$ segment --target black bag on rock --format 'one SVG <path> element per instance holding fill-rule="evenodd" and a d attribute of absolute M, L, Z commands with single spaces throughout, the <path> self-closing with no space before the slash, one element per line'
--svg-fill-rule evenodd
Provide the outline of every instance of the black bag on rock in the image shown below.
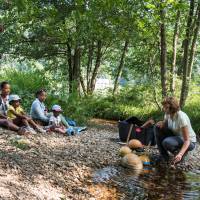
<path fill-rule="evenodd" d="M 119 131 L 119 137 L 121 141 L 126 142 L 130 127 L 132 123 L 134 125 L 132 131 L 131 130 L 130 140 L 133 139 L 137 139 L 144 145 L 148 145 L 150 144 L 151 146 L 155 145 L 155 140 L 153 128 L 155 126 L 149 126 L 146 128 L 139 127 L 143 125 L 143 121 L 140 120 L 136 117 L 133 117 L 129 118 L 127 120 L 119 121 L 118 125 Z"/>

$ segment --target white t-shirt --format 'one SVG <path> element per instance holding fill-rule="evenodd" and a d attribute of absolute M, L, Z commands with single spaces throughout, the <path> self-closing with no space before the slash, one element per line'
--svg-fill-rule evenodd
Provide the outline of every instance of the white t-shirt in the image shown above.
<path fill-rule="evenodd" d="M 165 115 L 164 119 L 167 120 L 168 124 L 168 128 L 173 131 L 174 134 L 176 135 L 180 135 L 182 138 L 182 132 L 181 128 L 186 127 L 188 128 L 190 141 L 195 142 L 196 142 L 196 135 L 193 129 L 192 128 L 189 117 L 188 118 L 187 114 L 182 111 L 178 111 L 173 118 L 173 120 L 170 116 L 170 115 L 165 114 Z"/>
<path fill-rule="evenodd" d="M 5 103 L 0 95 L 0 113 L 4 115 L 7 115 L 7 111 L 9 106 L 9 96 L 7 96 L 6 101 Z"/>
<path fill-rule="evenodd" d="M 51 124 L 58 126 L 60 126 L 61 122 L 61 117 L 59 116 L 56 117 L 52 115 L 49 120 L 49 124 L 53 125 Z"/>

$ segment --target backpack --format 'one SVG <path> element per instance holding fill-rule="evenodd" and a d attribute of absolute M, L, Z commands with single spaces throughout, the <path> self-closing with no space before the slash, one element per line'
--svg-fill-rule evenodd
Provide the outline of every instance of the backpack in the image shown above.
<path fill-rule="evenodd" d="M 119 137 L 121 141 L 126 142 L 128 135 L 129 130 L 132 124 L 134 125 L 132 131 L 131 130 L 130 140 L 132 139 L 136 139 L 140 141 L 143 145 L 149 145 L 153 146 L 156 144 L 154 134 L 154 126 L 150 126 L 146 128 L 142 128 L 139 126 L 142 126 L 143 122 L 144 121 L 142 121 L 136 117 L 133 117 L 129 118 L 127 120 L 119 121 L 118 125 L 119 133 Z"/>

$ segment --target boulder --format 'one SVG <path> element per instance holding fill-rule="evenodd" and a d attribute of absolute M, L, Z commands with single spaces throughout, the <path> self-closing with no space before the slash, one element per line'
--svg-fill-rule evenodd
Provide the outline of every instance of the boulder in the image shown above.
<path fill-rule="evenodd" d="M 137 155 L 133 153 L 130 153 L 126 155 L 122 158 L 121 162 L 122 166 L 136 170 L 140 170 L 143 169 L 143 164 L 141 160 Z"/>
<path fill-rule="evenodd" d="M 143 147 L 142 143 L 138 140 L 137 139 L 133 139 L 129 141 L 129 145 L 128 143 L 129 148 L 133 149 L 142 148 Z"/>

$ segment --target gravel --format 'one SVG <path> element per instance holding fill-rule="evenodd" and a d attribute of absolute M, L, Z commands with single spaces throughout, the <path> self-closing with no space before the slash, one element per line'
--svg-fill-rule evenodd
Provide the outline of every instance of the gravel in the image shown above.
<path fill-rule="evenodd" d="M 120 158 L 118 154 L 120 146 L 116 141 L 118 137 L 118 133 L 116 125 L 110 124 L 112 125 L 108 125 L 95 126 L 88 128 L 88 130 L 79 135 L 67 137 L 55 133 L 49 134 L 41 134 L 25 136 L 17 136 L 14 132 L 2 129 L 0 129 L 0 199 L 53 199 L 58 200 L 65 199 L 79 200 L 111 199 L 108 197 L 112 196 L 112 199 L 117 199 L 117 192 L 115 187 L 105 187 L 105 185 L 99 184 L 93 184 L 94 172 L 109 166 L 113 166 L 120 169 Z M 184 163 L 176 166 L 185 170 L 191 169 L 198 170 L 200 169 L 199 157 L 200 157 L 200 146 L 198 144 L 195 150 Z M 28 148 L 20 149 L 20 145 L 16 145 L 15 139 L 17 141 L 22 140 L 25 147 L 27 143 Z M 156 154 L 157 150 L 153 148 L 150 150 L 150 154 Z"/>

